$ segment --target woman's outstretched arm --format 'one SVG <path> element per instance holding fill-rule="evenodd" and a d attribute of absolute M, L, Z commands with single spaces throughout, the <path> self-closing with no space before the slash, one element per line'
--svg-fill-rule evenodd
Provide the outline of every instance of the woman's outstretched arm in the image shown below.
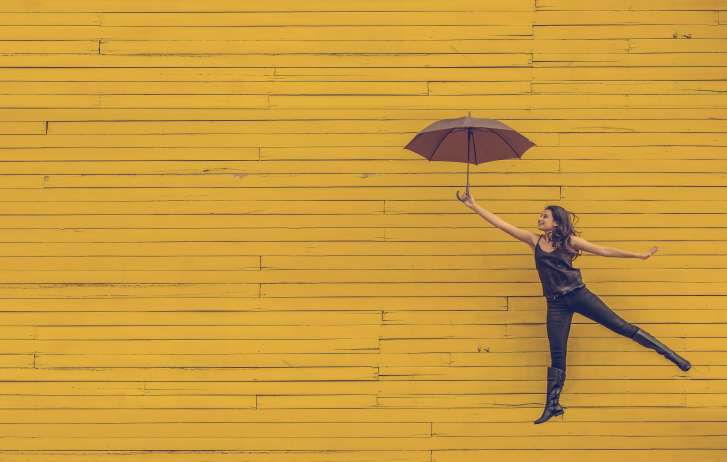
<path fill-rule="evenodd" d="M 536 244 L 538 235 L 530 231 L 522 229 L 507 222 L 493 213 L 483 208 L 477 204 L 472 196 L 468 194 L 463 202 L 468 207 L 477 213 L 494 226 L 504 231 L 517 239 L 529 244 L 532 248 Z"/>
<path fill-rule="evenodd" d="M 659 248 L 655 246 L 645 253 L 637 253 L 612 247 L 605 247 L 597 245 L 577 236 L 571 236 L 571 244 L 574 248 L 589 252 L 597 255 L 609 257 L 634 258 L 647 259 Z"/>

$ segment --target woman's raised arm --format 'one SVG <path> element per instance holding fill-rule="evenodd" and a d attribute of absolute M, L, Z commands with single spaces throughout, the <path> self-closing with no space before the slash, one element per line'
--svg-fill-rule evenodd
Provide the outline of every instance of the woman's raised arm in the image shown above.
<path fill-rule="evenodd" d="M 634 258 L 647 259 L 654 253 L 657 251 L 658 247 L 654 246 L 648 251 L 645 253 L 638 253 L 611 247 L 605 247 L 597 245 L 577 236 L 571 236 L 571 244 L 574 248 L 598 255 L 609 257 Z"/>
<path fill-rule="evenodd" d="M 528 244 L 533 247 L 537 244 L 538 235 L 530 231 L 522 229 L 507 222 L 493 213 L 479 206 L 471 195 L 465 195 L 465 200 L 461 201 L 469 208 L 476 212 L 492 225 L 504 231 L 515 238 Z"/>

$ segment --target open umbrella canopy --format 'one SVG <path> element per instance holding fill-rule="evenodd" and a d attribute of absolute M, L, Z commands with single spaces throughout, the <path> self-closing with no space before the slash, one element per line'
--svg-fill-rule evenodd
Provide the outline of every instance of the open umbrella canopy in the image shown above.
<path fill-rule="evenodd" d="M 483 119 L 468 116 L 454 119 L 443 119 L 433 123 L 421 131 L 404 147 L 432 161 L 467 162 L 467 184 L 466 195 L 469 195 L 469 164 L 477 164 L 496 160 L 512 158 L 520 158 L 534 143 L 514 129 L 495 119 Z M 457 191 L 457 199 L 462 199 Z"/>

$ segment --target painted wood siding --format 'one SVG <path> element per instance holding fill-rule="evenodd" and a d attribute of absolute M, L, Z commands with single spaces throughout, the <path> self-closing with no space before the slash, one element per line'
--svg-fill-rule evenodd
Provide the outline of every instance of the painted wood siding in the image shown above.
<path fill-rule="evenodd" d="M 3 0 L 0 4 L 0 368 L 0 461 L 5 462 L 331 462 L 610 461 L 614 459 L 720 461 L 727 457 L 727 153 L 727 2 L 714 0 L 307 1 Z M 625 319 L 643 326 L 694 363 L 687 374 L 659 355 L 577 314 L 570 333 L 564 416 L 539 426 L 549 361 L 544 300 L 530 247 L 488 224 L 454 199 L 465 183 L 465 164 L 430 162 L 403 148 L 416 132 L 437 119 L 465 116 L 500 119 L 537 143 L 523 158 L 473 166 L 471 181 L 477 202 L 512 224 L 535 231 L 538 215 L 547 204 L 559 204 L 578 214 L 581 236 L 597 244 L 642 252 L 657 244 L 659 250 L 649 261 L 585 255 L 575 261 L 589 287 Z"/>

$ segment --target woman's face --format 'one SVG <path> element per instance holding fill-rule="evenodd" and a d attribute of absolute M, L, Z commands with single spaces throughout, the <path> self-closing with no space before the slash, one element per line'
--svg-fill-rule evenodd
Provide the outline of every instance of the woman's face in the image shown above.
<path fill-rule="evenodd" d="M 556 225 L 553 218 L 551 210 L 545 208 L 541 213 L 538 220 L 538 229 L 545 231 L 551 231 Z"/>

